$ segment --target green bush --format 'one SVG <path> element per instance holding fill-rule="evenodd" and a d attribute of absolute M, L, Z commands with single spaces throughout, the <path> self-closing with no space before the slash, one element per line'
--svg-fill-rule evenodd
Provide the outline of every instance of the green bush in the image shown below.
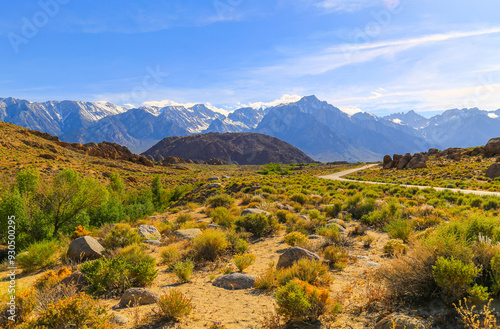
<path fill-rule="evenodd" d="M 280 223 L 286 223 L 288 219 L 288 216 L 292 214 L 289 211 L 285 210 L 279 210 L 275 212 L 275 215 L 279 222 Z"/>
<path fill-rule="evenodd" d="M 167 265 L 171 265 L 178 261 L 181 257 L 180 251 L 175 246 L 171 245 L 165 247 L 160 250 L 160 256 L 163 264 Z"/>
<path fill-rule="evenodd" d="M 114 328 L 111 315 L 109 315 L 106 308 L 89 296 L 84 293 L 80 293 L 73 296 L 61 299 L 54 303 L 49 304 L 48 308 L 40 313 L 36 319 L 21 325 L 20 329 L 29 329 L 48 328 L 55 329 L 78 328 L 109 329 Z"/>
<path fill-rule="evenodd" d="M 131 227 L 129 224 L 119 223 L 120 224 L 115 224 L 111 231 L 107 234 L 103 240 L 102 244 L 105 248 L 113 250 L 119 248 L 125 247 L 133 244 L 140 243 L 143 239 L 138 233 L 137 229 Z"/>
<path fill-rule="evenodd" d="M 303 246 L 309 243 L 309 241 L 308 237 L 303 234 L 299 232 L 292 232 L 288 234 L 284 237 L 285 244 L 286 243 L 291 246 Z"/>
<path fill-rule="evenodd" d="M 303 258 L 298 261 L 288 268 L 279 270 L 276 277 L 278 282 L 281 286 L 286 284 L 290 281 L 296 278 L 303 281 L 316 285 L 326 285 L 331 282 L 332 278 L 329 274 L 329 270 L 328 266 L 324 264 L 320 261 Z"/>
<path fill-rule="evenodd" d="M 500 291 L 500 253 L 496 253 L 491 260 L 490 265 L 491 276 L 492 284 L 492 292 L 497 295 Z"/>
<path fill-rule="evenodd" d="M 301 193 L 295 193 L 290 197 L 290 201 L 291 200 L 298 203 L 302 205 L 306 204 L 309 200 L 309 199 L 305 194 Z"/>
<path fill-rule="evenodd" d="M 413 232 L 412 222 L 404 219 L 397 219 L 399 220 L 394 220 L 388 223 L 384 228 L 385 230 L 392 239 L 399 239 L 406 243 L 408 242 L 409 238 Z"/>
<path fill-rule="evenodd" d="M 339 229 L 336 225 L 332 224 L 328 227 L 324 226 L 317 229 L 316 233 L 321 236 L 323 236 L 328 239 L 331 243 L 336 243 L 340 241 L 340 233 Z"/>
<path fill-rule="evenodd" d="M 229 208 L 234 204 L 235 200 L 228 195 L 226 194 L 221 194 L 208 198 L 206 201 L 207 206 L 210 208 L 215 208 L 220 207 Z"/>
<path fill-rule="evenodd" d="M 314 322 L 322 315 L 328 312 L 339 311 L 340 305 L 336 304 L 333 304 L 329 297 L 329 292 L 325 289 L 320 289 L 298 279 L 294 279 L 276 290 L 274 294 L 276 299 L 277 307 L 277 313 L 292 322 Z"/>
<path fill-rule="evenodd" d="M 332 204 L 325 207 L 324 208 L 325 214 L 327 217 L 336 218 L 342 209 L 342 202 L 340 201 L 336 201 L 332 203 Z"/>
<path fill-rule="evenodd" d="M 406 253 L 406 252 L 408 248 L 401 239 L 392 239 L 388 241 L 387 241 L 383 248 L 384 253 L 385 253 L 389 255 L 401 254 Z"/>
<path fill-rule="evenodd" d="M 229 246 L 226 236 L 223 231 L 210 229 L 204 231 L 201 235 L 197 236 L 193 241 L 193 248 L 197 257 L 209 261 L 213 261 L 217 259 Z"/>
<path fill-rule="evenodd" d="M 258 214 L 251 214 L 238 218 L 235 222 L 236 227 L 245 229 L 245 231 L 251 233 L 258 238 L 269 235 L 275 232 L 278 228 L 278 224 L 276 219 L 271 215 L 267 216 L 264 214 L 260 213 Z"/>
<path fill-rule="evenodd" d="M 85 276 L 89 284 L 86 290 L 89 293 L 99 295 L 105 294 L 122 293 L 127 289 L 133 286 L 147 286 L 152 284 L 158 273 L 156 269 L 156 259 L 148 255 L 144 255 L 140 258 L 135 257 L 127 259 L 124 256 L 120 255 L 116 257 L 107 259 L 103 258 L 94 261 L 82 263 L 80 270 Z"/>
<path fill-rule="evenodd" d="M 344 206 L 344 210 L 350 213 L 354 219 L 361 219 L 365 215 L 371 212 L 375 209 L 375 203 L 374 199 L 370 198 L 363 199 L 362 194 L 358 193 L 353 196 L 348 198 L 347 199 Z"/>
<path fill-rule="evenodd" d="M 243 239 L 237 239 L 234 245 L 234 249 L 238 252 L 243 253 L 248 250 L 249 246 L 247 241 Z"/>
<path fill-rule="evenodd" d="M 194 308 L 192 304 L 192 299 L 187 297 L 177 289 L 170 289 L 168 292 L 161 296 L 157 304 L 159 308 L 159 314 L 161 318 L 170 321 L 178 320 L 180 318 L 189 315 Z"/>
<path fill-rule="evenodd" d="M 252 254 L 237 254 L 233 256 L 233 260 L 235 264 L 239 271 L 240 272 L 242 272 L 256 261 L 256 256 Z"/>
<path fill-rule="evenodd" d="M 328 261 L 331 268 L 339 269 L 343 269 L 346 265 L 348 260 L 348 254 L 344 252 L 339 248 L 335 246 L 330 246 L 324 249 L 323 253 L 324 259 Z"/>
<path fill-rule="evenodd" d="M 57 262 L 61 247 L 58 241 L 53 240 L 51 241 L 44 241 L 35 243 L 29 246 L 25 252 L 18 255 L 16 259 L 17 264 L 23 271 L 28 273 L 40 269 L 53 265 Z"/>
<path fill-rule="evenodd" d="M 174 274 L 178 277 L 181 282 L 188 282 L 194 268 L 194 263 L 190 260 L 189 259 L 184 261 L 179 261 L 174 264 L 173 269 Z"/>
<path fill-rule="evenodd" d="M 216 224 L 224 227 L 229 228 L 231 227 L 234 221 L 234 217 L 233 216 L 229 211 L 229 210 L 223 207 L 217 207 L 209 212 L 209 215 Z"/>
<path fill-rule="evenodd" d="M 473 264 L 467 264 L 458 259 L 439 257 L 432 269 L 433 276 L 436 283 L 442 290 L 446 297 L 450 297 L 454 300 L 457 300 L 463 297 L 467 292 L 480 270 Z"/>
<path fill-rule="evenodd" d="M 188 213 L 182 213 L 177 216 L 176 221 L 178 224 L 182 224 L 191 221 L 193 221 L 193 217 Z"/>

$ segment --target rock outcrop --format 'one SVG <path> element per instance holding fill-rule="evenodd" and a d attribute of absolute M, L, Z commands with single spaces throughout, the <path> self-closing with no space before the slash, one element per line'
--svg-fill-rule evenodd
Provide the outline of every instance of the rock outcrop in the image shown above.
<path fill-rule="evenodd" d="M 293 264 L 301 259 L 305 258 L 313 260 L 320 260 L 320 257 L 316 254 L 310 251 L 303 248 L 297 247 L 293 247 L 286 250 L 279 258 L 277 265 L 277 269 L 291 267 Z"/>
<path fill-rule="evenodd" d="M 67 256 L 71 259 L 75 261 L 81 261 L 94 260 L 103 257 L 102 252 L 104 251 L 104 247 L 94 238 L 89 236 L 84 236 L 76 239 L 71 242 L 68 249 Z"/>
<path fill-rule="evenodd" d="M 493 179 L 499 177 L 500 177 L 500 163 L 498 162 L 496 162 L 489 166 L 488 170 L 487 168 L 486 177 L 493 178 Z"/>
<path fill-rule="evenodd" d="M 491 139 L 490 139 L 484 148 L 484 152 L 485 156 L 491 156 L 500 155 L 500 137 L 495 138 Z"/>
<path fill-rule="evenodd" d="M 130 288 L 125 291 L 121 298 L 119 305 L 123 307 L 131 307 L 135 306 L 153 304 L 157 302 L 160 297 L 159 293 L 147 288 Z"/>
<path fill-rule="evenodd" d="M 427 168 L 427 155 L 423 153 L 416 153 L 412 156 L 409 152 L 403 156 L 402 155 L 394 154 L 393 158 L 389 155 L 384 156 L 383 163 L 383 169 L 391 169 L 395 168 L 399 170 L 406 169 L 412 169 Z"/>

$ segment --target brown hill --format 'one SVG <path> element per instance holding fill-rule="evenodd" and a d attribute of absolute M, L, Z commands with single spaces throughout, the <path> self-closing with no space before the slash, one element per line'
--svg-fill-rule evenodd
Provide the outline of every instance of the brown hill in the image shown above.
<path fill-rule="evenodd" d="M 186 159 L 205 161 L 215 158 L 228 163 L 237 163 L 241 165 L 256 165 L 267 164 L 272 162 L 285 164 L 296 163 L 312 163 L 315 161 L 297 148 L 287 143 L 276 138 L 261 134 L 251 133 L 208 133 L 204 134 L 176 137 L 168 137 L 162 140 L 150 149 L 142 154 L 146 156 L 152 156 L 157 160 L 170 156 L 178 157 Z"/>

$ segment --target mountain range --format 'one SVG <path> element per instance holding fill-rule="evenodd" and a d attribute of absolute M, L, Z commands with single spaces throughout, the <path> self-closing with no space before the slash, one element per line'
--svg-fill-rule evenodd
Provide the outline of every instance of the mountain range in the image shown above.
<path fill-rule="evenodd" d="M 316 161 L 369 161 L 380 160 L 384 154 L 421 152 L 431 148 L 465 147 L 483 145 L 490 139 L 500 134 L 500 110 L 493 112 L 482 111 L 476 108 L 449 110 L 428 119 L 412 111 L 380 117 L 364 112 L 349 115 L 336 107 L 313 96 L 307 96 L 296 102 L 260 109 L 245 107 L 228 114 L 222 114 L 201 104 L 190 107 L 178 106 L 146 106 L 129 109 L 107 102 L 58 101 L 36 102 L 11 98 L 0 98 L 0 120 L 49 133 L 65 141 L 82 143 L 107 141 L 126 146 L 135 153 L 143 153 L 165 137 L 180 136 L 212 132 L 249 132 L 263 134 L 278 138 L 300 149 Z"/>

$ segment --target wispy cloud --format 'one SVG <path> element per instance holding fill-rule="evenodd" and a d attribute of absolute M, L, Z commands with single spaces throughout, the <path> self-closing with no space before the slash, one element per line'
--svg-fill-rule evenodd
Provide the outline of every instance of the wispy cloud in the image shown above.
<path fill-rule="evenodd" d="M 316 5 L 321 8 L 325 9 L 332 12 L 355 12 L 363 9 L 380 5 L 380 1 L 372 0 L 323 0 L 316 4 Z"/>

